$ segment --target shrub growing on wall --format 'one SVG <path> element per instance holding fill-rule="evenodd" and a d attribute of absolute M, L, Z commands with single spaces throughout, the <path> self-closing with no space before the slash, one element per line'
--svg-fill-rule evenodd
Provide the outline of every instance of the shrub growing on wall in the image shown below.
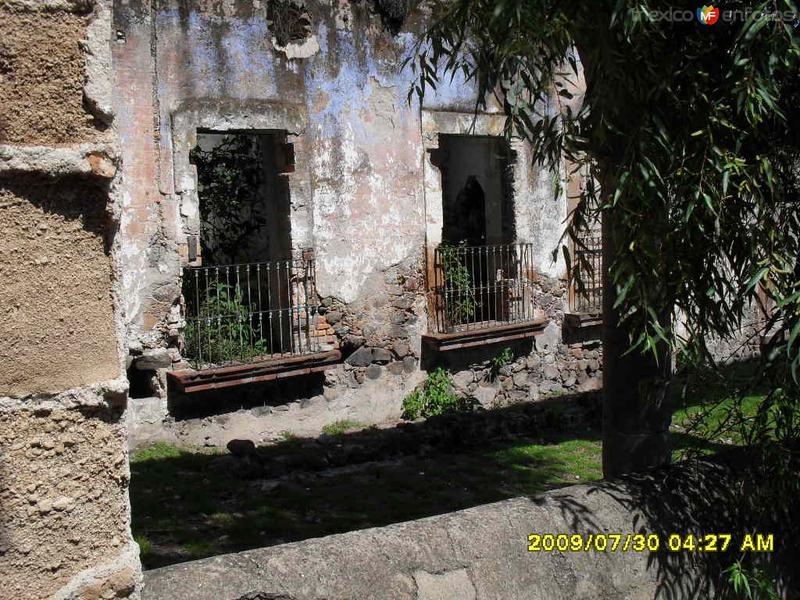
<path fill-rule="evenodd" d="M 184 330 L 185 354 L 196 366 L 251 360 L 255 357 L 270 354 L 270 343 L 264 336 L 264 332 L 248 309 L 240 289 L 224 284 L 217 284 L 198 308 L 198 317 L 189 319 Z"/>
<path fill-rule="evenodd" d="M 403 410 L 402 415 L 404 419 L 413 420 L 421 417 L 426 418 L 451 412 L 464 411 L 472 409 L 472 403 L 469 399 L 461 398 L 455 393 L 452 378 L 440 367 L 432 371 L 422 386 L 417 388 L 404 398 L 402 406 Z"/>

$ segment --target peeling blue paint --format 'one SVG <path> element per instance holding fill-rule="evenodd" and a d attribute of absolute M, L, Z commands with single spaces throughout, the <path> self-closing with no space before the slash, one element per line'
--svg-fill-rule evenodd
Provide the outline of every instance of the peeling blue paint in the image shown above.
<path fill-rule="evenodd" d="M 309 116 L 311 124 L 316 127 L 321 137 L 334 137 L 340 135 L 343 125 L 349 125 L 357 136 L 367 135 L 359 112 L 368 108 L 368 101 L 372 94 L 372 85 L 370 77 L 379 72 L 369 50 L 364 53 L 358 51 L 351 32 L 336 30 L 337 44 L 337 54 L 340 58 L 338 72 L 332 76 L 327 70 L 328 63 L 324 60 L 316 60 L 305 71 L 305 83 L 308 96 L 311 101 L 320 93 L 325 94 L 328 101 L 323 109 Z M 327 28 L 320 27 L 318 37 L 324 41 L 324 52 L 322 58 L 327 57 L 328 41 Z M 359 56 L 364 56 L 364 63 L 359 63 Z M 323 49 L 323 41 L 319 46 Z"/>
<path fill-rule="evenodd" d="M 229 19 L 230 27 L 222 41 L 226 57 L 226 72 L 225 81 L 226 95 L 243 99 L 253 97 L 261 99 L 274 97 L 277 93 L 274 58 L 271 52 L 267 24 L 261 19 L 251 18 L 246 20 L 236 19 Z"/>
<path fill-rule="evenodd" d="M 181 24 L 181 17 L 178 11 L 159 11 L 156 20 L 160 32 L 167 32 L 171 29 L 183 29 L 187 53 L 184 64 L 187 71 L 185 79 L 197 97 L 232 97 L 240 99 L 264 99 L 277 97 L 275 57 L 272 53 L 269 30 L 263 19 L 255 17 L 245 19 L 230 17 L 224 19 L 204 16 L 194 11 L 189 13 L 185 24 Z"/>

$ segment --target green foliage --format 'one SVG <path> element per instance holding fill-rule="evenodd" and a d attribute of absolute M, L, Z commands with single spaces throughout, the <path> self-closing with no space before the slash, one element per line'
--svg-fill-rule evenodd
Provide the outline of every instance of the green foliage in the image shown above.
<path fill-rule="evenodd" d="M 347 419 L 341 419 L 325 425 L 322 429 L 323 433 L 332 436 L 341 435 L 351 430 L 360 429 L 364 427 L 364 425 L 358 421 Z"/>
<path fill-rule="evenodd" d="M 502 350 L 498 355 L 492 358 L 490 362 L 492 368 L 498 370 L 504 366 L 509 365 L 513 360 L 513 353 L 511 349 L 507 347 Z"/>
<path fill-rule="evenodd" d="M 152 550 L 152 543 L 146 536 L 142 535 L 135 535 L 134 540 L 139 546 L 140 555 L 144 560 L 147 556 L 151 554 Z"/>
<path fill-rule="evenodd" d="M 653 2 L 629 0 L 569 3 L 541 0 L 457 0 L 435 4 L 430 27 L 408 62 L 418 79 L 410 95 L 422 96 L 442 79 L 460 76 L 475 84 L 478 109 L 493 95 L 507 114 L 506 133 L 529 140 L 535 162 L 559 173 L 564 162 L 590 174 L 564 234 L 575 243 L 581 230 L 602 214 L 610 284 L 605 290 L 629 338 L 630 351 L 651 353 L 661 359 L 675 352 L 688 372 L 712 363 L 708 340 L 735 336 L 754 307 L 764 305 L 768 316 L 759 333 L 767 342 L 760 367 L 749 385 L 729 386 L 734 408 L 712 428 L 716 436 L 738 435 L 758 458 L 752 474 L 760 498 L 745 511 L 752 523 L 768 524 L 776 499 L 797 496 L 800 435 L 800 227 L 800 55 L 797 8 L 792 0 L 760 1 L 732 0 L 722 8 L 747 17 L 710 25 L 657 18 Z M 757 588 L 741 573 L 755 573 L 751 557 L 742 557 L 736 576 L 738 591 Z M 766 388 L 753 414 L 736 405 L 750 394 L 756 382 Z M 795 14 L 793 21 L 774 18 L 776 14 Z M 784 531 L 786 540 L 798 534 Z"/>
<path fill-rule="evenodd" d="M 776 590 L 775 582 L 774 578 L 761 569 L 754 567 L 749 569 L 744 566 L 741 561 L 737 561 L 725 570 L 728 582 L 737 599 L 746 600 L 778 600 L 780 597 Z"/>
<path fill-rule="evenodd" d="M 605 210 L 613 246 L 620 249 L 610 267 L 617 306 L 635 349 L 653 351 L 662 344 L 681 350 L 696 344 L 702 353 L 709 335 L 728 336 L 740 326 L 743 311 L 756 300 L 759 287 L 766 289 L 785 316 L 779 322 L 793 342 L 800 331 L 800 280 L 796 258 L 800 249 L 796 156 L 800 50 L 795 27 L 770 17 L 771 12 L 796 10 L 792 1 L 728 3 L 725 9 L 750 11 L 747 21 L 721 23 L 714 27 L 656 19 L 648 2 L 553 3 L 546 0 L 458 0 L 437 5 L 432 25 L 409 63 L 419 77 L 413 93 L 422 95 L 442 78 L 458 74 L 476 84 L 479 107 L 495 94 L 508 116 L 505 132 L 530 140 L 535 160 L 557 173 L 564 159 L 591 175 L 566 232 L 574 241 L 581 228 Z M 678 309 L 684 316 L 689 336 L 682 336 L 665 317 Z M 587 80 L 586 92 L 577 98 L 582 74 Z"/>
<path fill-rule="evenodd" d="M 181 454 L 181 449 L 165 442 L 155 442 L 154 444 L 145 448 L 135 451 L 131 456 L 130 460 L 132 464 L 153 460 L 160 460 L 179 457 Z"/>
<path fill-rule="evenodd" d="M 226 135 L 221 143 L 206 151 L 197 146 L 190 153 L 190 159 L 197 169 L 201 227 L 201 249 L 205 264 L 229 264 L 235 262 L 237 256 L 244 252 L 256 233 L 266 224 L 266 218 L 259 210 L 257 195 L 264 181 L 263 158 L 257 136 L 238 134 Z"/>
<path fill-rule="evenodd" d="M 448 291 L 446 299 L 445 310 L 446 323 L 451 326 L 456 326 L 469 322 L 476 314 L 477 301 L 470 271 L 467 265 L 465 248 L 463 243 L 459 245 L 441 244 L 439 250 L 445 286 Z"/>
<path fill-rule="evenodd" d="M 499 374 L 501 369 L 505 366 L 509 365 L 513 360 L 513 353 L 511 348 L 504 348 L 499 354 L 490 360 L 490 370 L 489 368 L 490 377 L 493 381 Z"/>
<path fill-rule="evenodd" d="M 405 397 L 402 404 L 404 419 L 413 420 L 421 417 L 426 418 L 451 412 L 471 410 L 473 405 L 469 400 L 461 398 L 454 392 L 452 379 L 443 368 L 439 367 L 429 374 L 422 386 L 417 388 Z"/>
<path fill-rule="evenodd" d="M 217 282 L 198 308 L 198 317 L 188 320 L 183 333 L 187 356 L 192 359 L 212 364 L 237 360 L 246 360 L 271 353 L 269 340 L 263 338 L 260 329 L 251 317 L 240 288 Z"/>
<path fill-rule="evenodd" d="M 214 455 L 222 453 L 219 449 L 207 447 L 193 447 L 189 446 L 179 447 L 166 442 L 156 442 L 151 445 L 134 451 L 131 455 L 130 461 L 132 465 L 136 465 L 147 462 L 166 462 L 172 459 L 178 459 L 185 456 L 206 455 Z"/>

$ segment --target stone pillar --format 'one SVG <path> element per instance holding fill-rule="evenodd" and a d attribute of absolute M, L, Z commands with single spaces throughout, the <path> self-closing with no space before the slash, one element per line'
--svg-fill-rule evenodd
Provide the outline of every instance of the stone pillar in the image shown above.
<path fill-rule="evenodd" d="M 141 575 L 137 547 L 131 536 L 128 491 L 129 473 L 125 434 L 120 418 L 127 400 L 115 260 L 118 198 L 115 192 L 119 174 L 111 101 L 110 47 L 112 34 L 110 0 L 5 0 L 0 3 L 0 219 L 0 567 L 1 596 L 18 599 L 100 599 L 136 597 Z"/>

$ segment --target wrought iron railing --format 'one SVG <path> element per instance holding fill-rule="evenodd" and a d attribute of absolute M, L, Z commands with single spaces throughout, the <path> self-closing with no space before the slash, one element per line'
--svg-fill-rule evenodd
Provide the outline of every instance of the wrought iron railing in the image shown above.
<path fill-rule="evenodd" d="M 317 305 L 316 298 L 314 260 L 305 258 L 265 262 L 203 267 L 185 267 L 183 279 L 183 293 L 185 305 L 184 356 L 197 368 L 252 362 L 275 357 L 305 354 L 320 351 L 320 342 L 316 328 Z"/>
<path fill-rule="evenodd" d="M 535 317 L 532 283 L 534 277 L 532 244 L 504 244 L 483 246 L 441 245 L 434 250 L 432 277 L 430 288 L 432 312 L 434 316 L 431 325 L 436 333 L 447 333 L 489 328 L 504 325 L 532 321 Z"/>
<path fill-rule="evenodd" d="M 601 313 L 603 292 L 602 279 L 602 238 L 596 231 L 588 234 L 579 236 L 575 243 L 574 256 L 576 271 L 572 281 L 571 292 L 571 308 L 574 313 Z"/>

